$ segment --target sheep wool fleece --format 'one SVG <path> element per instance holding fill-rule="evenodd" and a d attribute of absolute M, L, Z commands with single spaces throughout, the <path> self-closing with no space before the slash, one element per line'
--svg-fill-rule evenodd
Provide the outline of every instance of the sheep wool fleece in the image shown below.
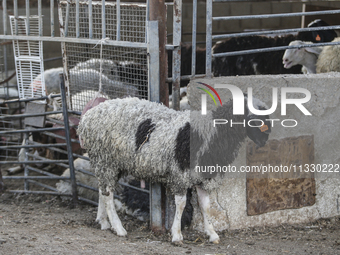
<path fill-rule="evenodd" d="M 163 105 L 153 102 L 136 98 L 125 98 L 121 99 L 108 100 L 87 111 L 81 120 L 78 130 L 89 156 L 99 182 L 99 186 L 104 195 L 107 188 L 114 191 L 115 186 L 122 174 L 130 174 L 136 178 L 167 184 L 173 194 L 185 194 L 187 188 L 198 185 L 207 190 L 216 188 L 221 178 L 206 178 L 190 169 L 190 126 L 202 141 L 201 146 L 196 151 L 198 158 L 207 151 L 217 129 L 212 129 L 205 123 L 212 119 L 212 111 L 204 117 L 191 118 L 197 121 L 190 122 L 190 113 L 202 116 L 200 112 L 181 111 L 181 112 L 170 109 Z M 232 162 L 236 155 L 241 142 L 246 138 L 246 132 L 242 131 L 234 143 L 228 143 L 232 148 L 232 152 L 228 154 L 232 157 L 227 161 Z M 233 111 L 228 106 L 228 111 Z M 236 137 L 233 133 L 229 135 Z"/>

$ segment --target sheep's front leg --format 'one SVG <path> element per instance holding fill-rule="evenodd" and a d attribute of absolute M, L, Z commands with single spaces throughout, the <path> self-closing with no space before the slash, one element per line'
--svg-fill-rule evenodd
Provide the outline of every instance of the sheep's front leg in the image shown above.
<path fill-rule="evenodd" d="M 184 239 L 183 238 L 181 231 L 181 220 L 182 214 L 186 204 L 186 195 L 182 196 L 178 195 L 175 195 L 175 200 L 176 210 L 173 224 L 171 229 L 172 235 L 172 242 L 180 242 Z"/>
<path fill-rule="evenodd" d="M 98 208 L 96 222 L 97 222 L 101 225 L 101 229 L 104 230 L 108 229 L 111 227 L 109 222 L 108 221 L 108 216 L 106 210 L 106 208 L 104 200 L 105 199 L 103 195 L 102 194 L 101 190 L 99 190 L 99 195 Z"/>
<path fill-rule="evenodd" d="M 209 237 L 209 241 L 214 243 L 217 244 L 219 243 L 219 237 L 215 231 L 210 221 L 210 201 L 209 194 L 205 191 L 198 187 L 196 187 L 199 201 L 199 205 L 201 209 L 202 215 L 203 213 L 204 225 L 205 232 Z"/>
<path fill-rule="evenodd" d="M 106 211 L 112 227 L 116 232 L 118 236 L 126 236 L 127 234 L 126 230 L 124 229 L 115 209 L 114 201 L 113 196 L 113 192 L 111 191 L 109 191 L 109 195 L 107 196 L 103 196 L 105 205 L 106 207 Z"/>

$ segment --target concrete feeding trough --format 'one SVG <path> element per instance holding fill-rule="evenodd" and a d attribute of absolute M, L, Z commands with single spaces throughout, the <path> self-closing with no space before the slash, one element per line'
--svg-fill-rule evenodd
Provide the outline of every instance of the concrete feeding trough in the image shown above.
<path fill-rule="evenodd" d="M 285 75 L 222 77 L 210 79 L 196 79 L 191 81 L 188 88 L 189 102 L 192 110 L 201 110 L 201 96 L 204 92 L 197 88 L 200 81 L 216 88 L 216 84 L 229 84 L 237 86 L 246 94 L 249 87 L 253 88 L 253 96 L 265 102 L 270 109 L 273 104 L 272 97 L 272 88 L 277 88 L 278 98 L 277 108 L 274 113 L 270 114 L 270 119 L 276 119 L 266 146 L 261 148 L 256 148 L 250 140 L 243 144 L 233 165 L 238 169 L 245 166 L 274 166 L 287 165 L 302 175 L 290 175 L 286 173 L 280 175 L 240 173 L 239 175 L 226 175 L 224 185 L 210 195 L 212 206 L 212 220 L 215 230 L 236 229 L 259 226 L 276 226 L 282 224 L 294 224 L 308 222 L 321 218 L 326 218 L 339 215 L 340 173 L 340 146 L 338 138 L 340 134 L 340 75 L 336 73 L 328 73 L 324 74 L 304 75 Z M 281 94 L 282 88 L 305 88 L 312 94 L 310 100 L 302 105 L 312 114 L 307 116 L 296 105 L 287 105 L 286 115 L 281 114 Z M 194 193 L 192 201 L 194 208 L 193 228 L 203 231 L 203 220 L 197 205 L 197 198 Z M 216 91 L 220 96 L 223 103 L 232 98 L 230 90 L 217 88 Z M 216 107 L 212 99 L 208 95 L 207 100 L 207 109 L 211 110 Z M 288 93 L 286 98 L 304 98 L 302 93 Z M 282 121 L 287 119 L 296 121 L 287 122 L 282 125 Z M 296 127 L 285 127 L 296 123 Z M 309 171 L 304 170 L 309 167 Z"/>

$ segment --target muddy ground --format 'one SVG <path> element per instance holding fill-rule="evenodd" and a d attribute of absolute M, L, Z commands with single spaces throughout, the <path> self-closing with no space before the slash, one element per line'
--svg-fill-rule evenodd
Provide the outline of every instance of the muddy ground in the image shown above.
<path fill-rule="evenodd" d="M 154 235 L 148 228 L 148 224 L 125 215 L 119 215 L 129 235 L 125 238 L 118 237 L 109 230 L 104 231 L 100 230 L 99 225 L 95 223 L 96 207 L 85 204 L 81 204 L 72 209 L 71 203 L 61 201 L 59 197 L 5 193 L 0 196 L 0 254 L 8 255 L 13 254 L 153 254 L 340 254 L 340 221 L 338 217 L 330 219 L 323 219 L 307 224 L 291 226 L 283 225 L 276 227 L 227 231 L 219 233 L 222 241 L 217 245 L 207 243 L 207 237 L 203 234 L 190 229 L 184 230 L 184 243 L 181 247 L 173 245 L 169 234 Z"/>

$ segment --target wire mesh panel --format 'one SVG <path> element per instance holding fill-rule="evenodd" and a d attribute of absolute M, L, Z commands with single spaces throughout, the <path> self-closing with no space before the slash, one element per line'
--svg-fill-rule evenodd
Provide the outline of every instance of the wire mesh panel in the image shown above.
<path fill-rule="evenodd" d="M 113 98 L 129 96 L 134 96 L 147 99 L 148 85 L 147 48 L 139 48 L 115 46 L 111 46 L 99 43 L 97 45 L 80 43 L 65 43 L 64 54 L 68 74 L 69 90 L 71 98 L 70 102 L 72 110 L 81 111 L 88 101 L 94 98 L 99 89 L 99 83 L 101 79 L 102 91 L 108 98 Z M 77 7 L 74 0 L 67 8 L 67 1 L 61 1 L 59 6 L 63 24 L 68 27 L 63 27 L 61 33 L 68 37 L 77 37 L 77 31 L 79 31 L 79 38 L 87 38 L 98 39 L 98 43 L 103 38 L 102 23 L 102 2 L 93 2 L 92 9 L 92 21 L 89 17 L 89 9 L 88 2 L 83 2 L 79 3 L 79 22 L 77 22 Z M 120 9 L 120 26 L 119 41 L 145 43 L 146 35 L 146 5 L 138 4 L 121 4 Z M 105 3 L 105 36 L 112 40 L 117 40 L 117 22 L 116 3 Z M 67 12 L 69 7 L 69 21 L 66 20 Z M 91 23 L 94 30 L 90 31 L 90 23 Z"/>
<path fill-rule="evenodd" d="M 19 95 L 20 98 L 37 98 L 45 95 L 44 69 L 43 62 L 43 45 L 41 41 L 33 41 L 13 40 L 13 46 L 17 76 L 17 80 Z M 12 35 L 39 35 L 39 16 L 29 16 L 29 27 L 27 27 L 28 24 L 26 16 L 19 16 L 16 20 L 14 16 L 10 16 L 11 29 Z M 18 24 L 18 32 L 16 29 L 16 21 Z"/>

